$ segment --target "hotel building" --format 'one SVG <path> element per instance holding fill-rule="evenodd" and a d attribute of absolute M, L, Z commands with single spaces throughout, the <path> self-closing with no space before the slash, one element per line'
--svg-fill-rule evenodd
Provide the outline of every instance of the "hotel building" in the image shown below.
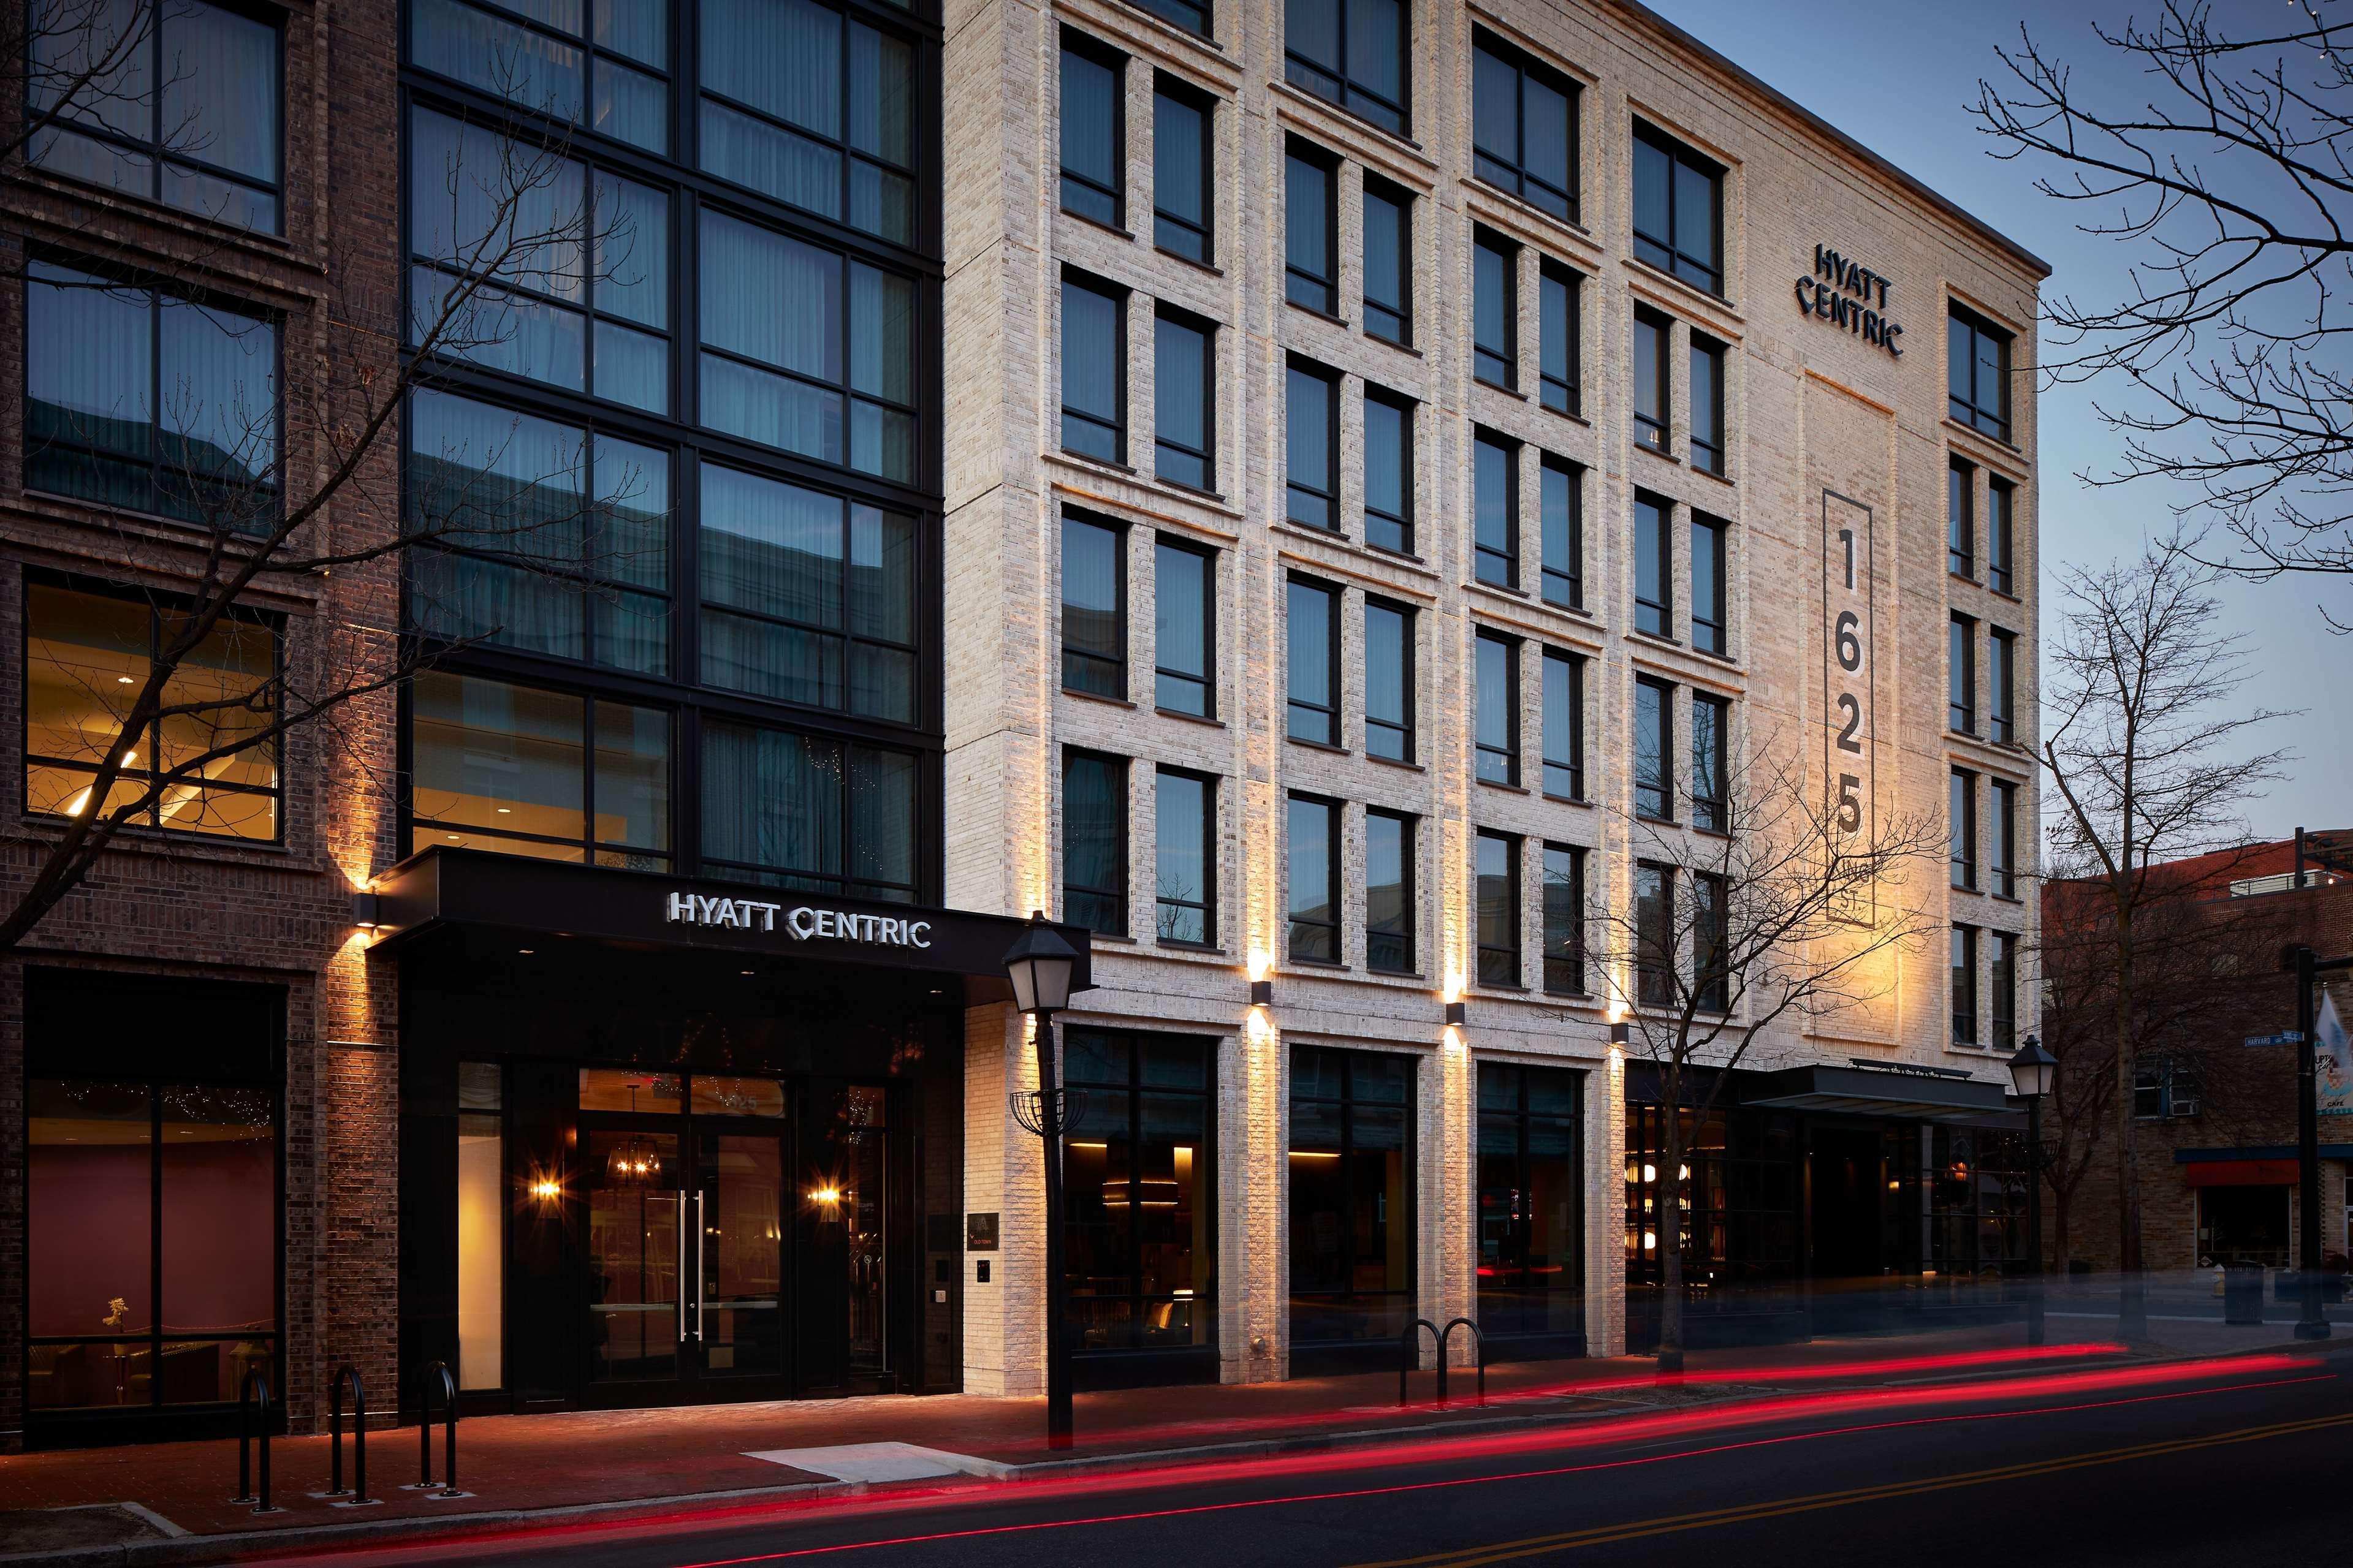
<path fill-rule="evenodd" d="M 1085 0 L 936 8 L 927 0 L 195 1 L 164 10 L 107 107 L 50 117 L 6 174 L 7 237 L 26 277 L 0 317 L 27 370 L 0 452 L 0 687 L 16 845 L 0 873 L 11 904 L 79 816 L 100 760 L 170 769 L 182 737 L 121 735 L 121 704 L 172 641 L 225 491 L 266 520 L 318 494 L 369 394 L 408 364 L 418 384 L 289 549 L 350 563 L 260 575 L 169 689 L 294 701 L 417 648 L 428 667 L 171 784 L 0 964 L 0 1435 L 33 1446 L 213 1431 L 256 1369 L 308 1428 L 343 1365 L 408 1405 L 439 1361 L 472 1411 L 892 1392 L 1036 1393 L 1043 1368 L 1041 1150 L 1010 1109 L 1035 1072 L 1000 958 L 1033 910 L 1088 951 L 1063 1042 L 1071 1330 L 1082 1385 L 1277 1378 L 1393 1360 L 1409 1321 L 1472 1317 L 1495 1355 L 1612 1354 L 1647 1342 L 1660 1247 L 1656 1085 L 1609 1039 L 1635 987 L 1590 942 L 1598 914 L 1660 896 L 1641 836 L 1704 832 L 1750 750 L 1838 757 L 1860 814 L 1953 812 L 1951 867 L 1904 888 L 1951 939 L 1893 961 L 1865 1019 L 1772 1040 L 1693 1139 L 1693 1300 L 1725 1335 L 1834 1327 L 1811 1280 L 1994 1280 L 2018 1255 L 1999 1060 L 2019 1029 L 2035 816 L 2034 258 L 1640 6 L 1391 0 Z M 417 341 L 522 164 L 542 237 L 499 276 L 498 332 L 440 354 Z M 31 113 L 73 57 L 35 51 Z M 495 501 L 504 531 L 446 526 Z"/>

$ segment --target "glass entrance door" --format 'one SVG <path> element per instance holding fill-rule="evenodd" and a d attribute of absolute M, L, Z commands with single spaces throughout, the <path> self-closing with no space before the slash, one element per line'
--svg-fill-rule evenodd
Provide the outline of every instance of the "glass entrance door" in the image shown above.
<path fill-rule="evenodd" d="M 700 1352 L 700 1371 L 715 1380 L 782 1375 L 786 1370 L 783 1300 L 784 1153 L 777 1131 L 746 1132 L 699 1131 L 693 1214 L 702 1229 L 700 1270 L 690 1304 L 690 1341 Z"/>
<path fill-rule="evenodd" d="M 597 1382 L 675 1380 L 681 1376 L 686 1322 L 681 1287 L 689 1194 L 680 1183 L 679 1141 L 675 1133 L 599 1128 L 584 1130 L 587 1211 L 586 1272 L 590 1378 Z"/>

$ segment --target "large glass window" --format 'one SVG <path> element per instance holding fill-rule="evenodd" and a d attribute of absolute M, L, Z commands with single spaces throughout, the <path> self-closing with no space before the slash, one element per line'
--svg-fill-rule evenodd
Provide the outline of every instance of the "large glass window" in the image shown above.
<path fill-rule="evenodd" d="M 1171 24 L 1206 38 L 1211 36 L 1212 8 L 1210 5 L 1191 0 L 1131 0 L 1140 8 Z"/>
<path fill-rule="evenodd" d="M 709 685 L 910 724 L 918 719 L 916 638 L 917 527 L 913 516 L 707 463 L 701 468 L 702 677 Z"/>
<path fill-rule="evenodd" d="M 420 389 L 411 396 L 408 412 L 406 502 L 409 532 L 432 545 L 407 552 L 409 617 L 416 631 L 453 641 L 475 641 L 660 677 L 669 673 L 670 454 L 560 421 L 517 413 L 440 390 Z"/>
<path fill-rule="evenodd" d="M 1955 420 L 2006 442 L 2010 439 L 2010 368 L 2012 335 L 1956 303 L 1948 309 L 1948 415 Z"/>
<path fill-rule="evenodd" d="M 2009 744 L 2016 741 L 2014 699 L 2017 633 L 2002 629 L 1989 627 L 1988 640 L 1989 669 L 1989 739 L 1997 743 Z"/>
<path fill-rule="evenodd" d="M 1971 770 L 1956 768 L 1951 771 L 1949 813 L 1950 886 L 1974 891 L 1978 887 L 1977 774 Z"/>
<path fill-rule="evenodd" d="M 1541 874 L 1543 988 L 1551 994 L 1582 994 L 1585 991 L 1584 971 L 1585 850 L 1577 847 L 1548 843 L 1543 847 Z"/>
<path fill-rule="evenodd" d="M 1202 946 L 1213 944 L 1216 931 L 1215 850 L 1216 781 L 1204 775 L 1162 766 L 1155 773 L 1155 935 L 1161 942 Z"/>
<path fill-rule="evenodd" d="M 1478 1313 L 1482 1336 L 1583 1334 L 1583 1208 L 1579 1135 L 1583 1079 L 1574 1071 L 1482 1061 L 1478 1067 L 1477 1228 Z"/>
<path fill-rule="evenodd" d="M 2012 781 L 1994 780 L 1990 782 L 1991 835 L 1989 851 L 1989 890 L 2004 899 L 2017 897 L 2018 784 Z"/>
<path fill-rule="evenodd" d="M 35 22 L 16 37 L 25 52 L 28 114 L 51 116 L 26 146 L 27 160 L 50 173 L 161 202 L 237 227 L 274 233 L 280 231 L 281 37 L 277 25 L 200 0 L 120 0 L 97 5 L 30 2 L 19 16 Z"/>
<path fill-rule="evenodd" d="M 786 203 L 901 244 L 913 244 L 917 218 L 913 49 L 908 41 L 808 0 L 704 0 L 698 11 L 702 66 L 701 154 L 705 170 Z M 596 0 L 598 41 L 629 39 L 627 49 L 638 59 L 659 61 L 669 6 L 642 0 Z"/>
<path fill-rule="evenodd" d="M 1321 150 L 1295 139 L 1288 143 L 1285 165 L 1284 210 L 1286 296 L 1293 302 L 1327 315 L 1337 315 L 1336 191 L 1339 178 L 1336 163 Z"/>
<path fill-rule="evenodd" d="M 1412 342 L 1412 196 L 1403 189 L 1367 174 L 1365 180 L 1363 201 L 1364 319 L 1366 333 L 1403 346 Z"/>
<path fill-rule="evenodd" d="M 1577 415 L 1581 408 L 1581 292 L 1577 275 L 1548 260 L 1540 267 L 1540 356 L 1541 400 L 1545 407 L 1562 414 Z"/>
<path fill-rule="evenodd" d="M 1342 963 L 1340 920 L 1340 807 L 1336 801 L 1294 794 L 1288 797 L 1286 815 L 1286 866 L 1288 890 L 1288 953 L 1293 961 L 1331 964 Z"/>
<path fill-rule="evenodd" d="M 1333 531 L 1338 528 L 1338 376 L 1334 373 L 1294 360 L 1287 369 L 1285 423 L 1286 459 L 1286 514 L 1289 521 Z"/>
<path fill-rule="evenodd" d="M 1473 445 L 1474 573 L 1478 581 L 1505 587 L 1517 586 L 1519 485 L 1517 444 L 1482 429 L 1475 433 Z"/>
<path fill-rule="evenodd" d="M 1510 391 L 1517 385 L 1517 247 L 1485 229 L 1474 230 L 1472 259 L 1474 376 L 1479 380 Z"/>
<path fill-rule="evenodd" d="M 1635 589 L 1635 626 L 1638 631 L 1662 637 L 1672 636 L 1672 541 L 1669 530 L 1672 503 L 1638 490 L 1633 500 Z"/>
<path fill-rule="evenodd" d="M 1285 0 L 1285 80 L 1353 112 L 1384 130 L 1404 135 L 1408 118 L 1407 36 L 1409 0 Z"/>
<path fill-rule="evenodd" d="M 1635 684 L 1635 797 L 1638 815 L 1653 819 L 1672 820 L 1674 807 L 1673 708 L 1672 685 L 1649 678 L 1638 678 Z"/>
<path fill-rule="evenodd" d="M 1952 1040 L 1956 1046 L 1974 1047 L 1978 1044 L 1978 927 L 1957 923 L 1952 927 L 1950 940 L 1950 975 Z"/>
<path fill-rule="evenodd" d="M 1398 762 L 1413 762 L 1415 754 L 1414 713 L 1414 611 L 1403 605 L 1367 597 L 1365 611 L 1366 710 L 1366 749 L 1368 755 Z"/>
<path fill-rule="evenodd" d="M 1582 608 L 1582 570 L 1584 548 L 1581 502 L 1582 469 L 1547 456 L 1540 466 L 1541 508 L 1542 595 L 1546 603 L 1570 608 Z"/>
<path fill-rule="evenodd" d="M 1211 326 L 1207 322 L 1164 306 L 1155 315 L 1155 474 L 1159 479 L 1201 490 L 1213 489 L 1214 374 Z"/>
<path fill-rule="evenodd" d="M 902 902 L 919 897 L 918 763 L 913 755 L 793 733 L 705 720 L 702 757 L 702 840 L 704 864 L 714 872 L 794 889 Z"/>
<path fill-rule="evenodd" d="M 1113 227 L 1124 227 L 1124 58 L 1085 36 L 1065 30 L 1060 58 L 1060 204 L 1065 210 Z"/>
<path fill-rule="evenodd" d="M 1340 745 L 1339 589 L 1294 576 L 1286 586 L 1286 637 L 1288 672 L 1288 733 L 1291 738 L 1330 746 Z"/>
<path fill-rule="evenodd" d="M 1481 985 L 1517 988 L 1522 983 L 1521 948 L 1520 839 L 1512 836 L 1482 830 L 1474 835 L 1476 979 Z"/>
<path fill-rule="evenodd" d="M 1951 616 L 1948 646 L 1949 728 L 1957 732 L 1974 734 L 1976 731 L 1975 621 L 1970 617 L 1957 614 Z"/>
<path fill-rule="evenodd" d="M 1692 644 L 1699 651 L 1723 655 L 1728 654 L 1726 559 L 1727 525 L 1719 520 L 1695 512 L 1691 515 L 1690 535 L 1692 585 Z"/>
<path fill-rule="evenodd" d="M 420 673 L 411 686 L 412 847 L 462 847 L 533 858 L 642 869 L 667 869 L 672 850 L 670 715 L 659 710 L 436 669 Z M 832 748 L 837 782 L 839 748 Z"/>
<path fill-rule="evenodd" d="M 1414 819 L 1402 814 L 1369 809 L 1366 815 L 1366 859 L 1365 910 L 1367 969 L 1379 973 L 1410 973 L 1415 965 Z"/>
<path fill-rule="evenodd" d="M 1633 438 L 1639 445 L 1662 454 L 1669 450 L 1672 390 L 1668 353 L 1673 330 L 1668 318 L 1645 307 L 1637 307 L 1633 313 L 1632 368 L 1634 382 L 1632 407 Z"/>
<path fill-rule="evenodd" d="M 34 260 L 26 268 L 26 487 L 112 507 L 165 515 L 218 531 L 266 533 L 280 514 L 280 426 L 278 327 L 259 316 L 134 286 L 121 286 L 85 271 Z"/>
<path fill-rule="evenodd" d="M 1651 862 L 1639 862 L 1634 869 L 1635 961 L 1638 1005 L 1648 1007 L 1669 1007 L 1674 1005 L 1676 942 L 1673 900 L 1673 868 Z"/>
<path fill-rule="evenodd" d="M 2020 938 L 2011 932 L 1993 932 L 1989 969 L 1989 1047 L 1998 1051 L 2009 1053 L 2016 1049 L 2017 970 Z"/>
<path fill-rule="evenodd" d="M 1689 358 L 1691 420 L 1690 440 L 1692 461 L 1695 468 L 1721 477 L 1726 470 L 1725 396 L 1725 346 L 1697 333 L 1691 334 Z"/>
<path fill-rule="evenodd" d="M 1518 783 L 1518 644 L 1512 639 L 1482 632 L 1475 637 L 1475 710 L 1474 741 L 1476 777 L 1483 781 L 1511 784 Z"/>
<path fill-rule="evenodd" d="M 1064 1163 L 1067 1289 L 1071 1347 L 1074 1351 L 1168 1350 L 1194 1347 L 1213 1354 L 1218 1296 L 1214 1127 L 1215 1047 L 1208 1041 L 1185 1037 L 1071 1029 L 1064 1045 L 1064 1073 L 1083 1104 L 1065 1132 Z"/>
<path fill-rule="evenodd" d="M 232 612 L 166 677 L 158 694 L 158 706 L 185 710 L 126 734 L 124 722 L 151 678 L 158 648 L 178 634 L 183 612 L 135 591 L 90 591 L 33 577 L 25 582 L 25 807 L 31 815 L 114 817 L 153 794 L 127 820 L 136 826 L 252 840 L 275 840 L 280 834 L 279 743 L 265 733 L 278 721 L 273 692 L 281 659 L 280 623 L 257 614 Z M 98 769 L 111 756 L 117 777 L 103 804 L 92 802 Z"/>
<path fill-rule="evenodd" d="M 669 7 L 659 0 L 596 0 L 593 5 L 579 3 L 530 4 L 509 0 L 414 0 L 410 7 L 410 52 L 416 65 L 558 119 L 658 153 L 667 153 L 670 141 Z M 723 2 L 704 7 L 704 29 L 725 29 L 738 7 Z M 780 14 L 817 9 L 788 3 L 752 6 L 780 26 L 791 25 Z M 839 18 L 823 12 L 833 23 L 837 57 Z M 706 55 L 705 78 L 713 71 Z"/>
<path fill-rule="evenodd" d="M 917 309 L 913 281 L 706 208 L 701 220 L 702 417 L 705 426 L 785 450 L 912 484 L 918 475 L 915 399 Z"/>
<path fill-rule="evenodd" d="M 1064 752 L 1062 805 L 1064 918 L 1090 931 L 1112 936 L 1127 936 L 1127 763 L 1122 759 L 1068 750 Z"/>
<path fill-rule="evenodd" d="M 1721 166 L 1639 120 L 1633 129 L 1633 230 L 1636 258 L 1715 294 L 1724 293 L 1721 222 Z"/>
<path fill-rule="evenodd" d="M 1061 390 L 1061 442 L 1064 449 L 1113 463 L 1125 462 L 1126 426 L 1124 295 L 1112 287 L 1068 276 L 1063 280 L 1060 350 Z"/>
<path fill-rule="evenodd" d="M 1692 821 L 1694 827 L 1715 832 L 1728 831 L 1730 825 L 1729 779 L 1730 704 L 1725 698 L 1694 691 L 1692 705 Z"/>
<path fill-rule="evenodd" d="M 1337 1342 L 1386 1342 L 1390 1352 L 1415 1312 L 1414 1059 L 1402 1054 L 1349 1052 L 1302 1046 L 1293 1048 L 1288 1155 L 1291 1338 L 1294 1347 Z"/>
<path fill-rule="evenodd" d="M 458 1070 L 456 1210 L 459 1349 L 457 1374 L 459 1390 L 493 1390 L 504 1387 L 504 1289 L 510 1188 L 505 1162 L 502 1069 L 496 1062 L 460 1062 Z"/>
<path fill-rule="evenodd" d="M 1545 650 L 1543 668 L 1543 793 L 1559 799 L 1584 800 L 1584 769 L 1583 708 L 1584 661 L 1579 657 L 1555 649 Z"/>
<path fill-rule="evenodd" d="M 1995 591 L 2006 595 L 2013 593 L 2015 487 L 2005 480 L 1989 479 L 1987 501 L 1987 585 Z"/>
<path fill-rule="evenodd" d="M 1577 220 L 1577 89 L 1569 79 L 1481 28 L 1473 34 L 1472 88 L 1474 169 L 1479 177 L 1517 195 L 1551 215 L 1574 222 Z"/>
<path fill-rule="evenodd" d="M 1113 525 L 1079 513 L 1066 513 L 1063 520 L 1061 559 L 1062 685 L 1069 689 L 1117 699 L 1126 696 L 1126 593 L 1123 531 Z"/>
<path fill-rule="evenodd" d="M 1717 875 L 1700 871 L 1691 877 L 1693 971 L 1693 991 L 1695 1006 L 1706 1012 L 1725 1013 L 1730 1006 L 1728 967 L 1729 909 L 1725 879 Z"/>
<path fill-rule="evenodd" d="M 1366 385 L 1364 402 L 1364 457 L 1365 543 L 1405 554 L 1414 550 L 1414 405 L 1409 400 Z"/>
<path fill-rule="evenodd" d="M 1948 572 L 1966 578 L 1974 578 L 1974 532 L 1973 510 L 1974 466 L 1957 458 L 1948 463 L 1947 506 L 1947 539 Z"/>
<path fill-rule="evenodd" d="M 1630 1294 L 1630 1344 L 1651 1344 L 1664 1249 L 1680 1244 L 1684 1255 L 1688 1311 L 1753 1311 L 1760 1289 L 1780 1299 L 1799 1271 L 1802 1170 L 1795 1115 L 1736 1107 L 1699 1118 L 1689 1109 L 1672 1113 L 1654 1105 L 1629 1104 L 1626 1113 L 1625 1252 Z M 1664 1165 L 1664 1116 L 1676 1113 L 1688 1176 L 1677 1190 L 1676 1171 Z M 1680 1195 L 1687 1204 L 1678 1224 L 1666 1216 Z"/>
<path fill-rule="evenodd" d="M 1212 100 L 1172 78 L 1156 76 L 1153 108 L 1155 242 L 1160 249 L 1207 265 L 1212 259 L 1213 184 L 1214 156 Z"/>
<path fill-rule="evenodd" d="M 1155 558 L 1155 704 L 1160 710 L 1198 717 L 1210 717 L 1214 708 L 1212 678 L 1215 640 L 1214 592 L 1215 557 L 1209 551 L 1163 537 L 1156 542 Z"/>

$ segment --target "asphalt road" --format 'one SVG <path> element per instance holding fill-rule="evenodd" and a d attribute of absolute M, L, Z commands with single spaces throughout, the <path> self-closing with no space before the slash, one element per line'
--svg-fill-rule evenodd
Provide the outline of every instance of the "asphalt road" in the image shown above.
<path fill-rule="evenodd" d="M 2343 1541 L 2347 1472 L 2353 1468 L 2353 1346 L 2323 1356 L 2233 1359 L 2195 1369 L 2121 1367 L 1982 1381 L 1823 1392 L 1593 1420 L 1491 1437 L 1267 1459 L 1215 1468 L 979 1489 L 918 1498 L 881 1495 L 824 1509 L 749 1514 L 723 1522 L 655 1522 L 321 1556 L 322 1563 L 448 1562 L 688 1568 L 807 1563 L 875 1568 L 1023 1568 L 1043 1563 L 1460 1568 L 1493 1563 L 1642 1564 L 1709 1561 L 1807 1568 L 1900 1558 L 1909 1568 L 2019 1563 L 2212 1564 L 2325 1558 Z"/>

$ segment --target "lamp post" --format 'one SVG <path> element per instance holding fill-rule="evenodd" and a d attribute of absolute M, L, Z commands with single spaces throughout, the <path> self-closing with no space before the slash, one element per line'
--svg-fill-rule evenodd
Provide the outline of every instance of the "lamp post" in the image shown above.
<path fill-rule="evenodd" d="M 2029 1120 L 2027 1242 L 2031 1278 L 2028 1307 L 2028 1343 L 2040 1347 L 2045 1341 L 2045 1312 L 2042 1226 L 2042 1104 L 2052 1087 L 2058 1063 L 2042 1047 L 2039 1036 L 2030 1033 L 2008 1064 L 2016 1094 L 2026 1101 Z"/>
<path fill-rule="evenodd" d="M 1032 1096 L 1012 1096 L 1016 1119 L 1042 1140 L 1044 1159 L 1047 1366 L 1047 1436 L 1050 1448 L 1068 1448 L 1072 1443 L 1072 1410 L 1066 1321 L 1066 1282 L 1064 1270 L 1062 1141 L 1065 1123 L 1065 1095 L 1059 1084 L 1051 1016 L 1067 1006 L 1078 952 L 1047 922 L 1041 911 L 1033 911 L 1030 923 L 1007 952 L 1003 963 L 1014 988 L 1016 1010 L 1034 1017 L 1039 1087 Z"/>

